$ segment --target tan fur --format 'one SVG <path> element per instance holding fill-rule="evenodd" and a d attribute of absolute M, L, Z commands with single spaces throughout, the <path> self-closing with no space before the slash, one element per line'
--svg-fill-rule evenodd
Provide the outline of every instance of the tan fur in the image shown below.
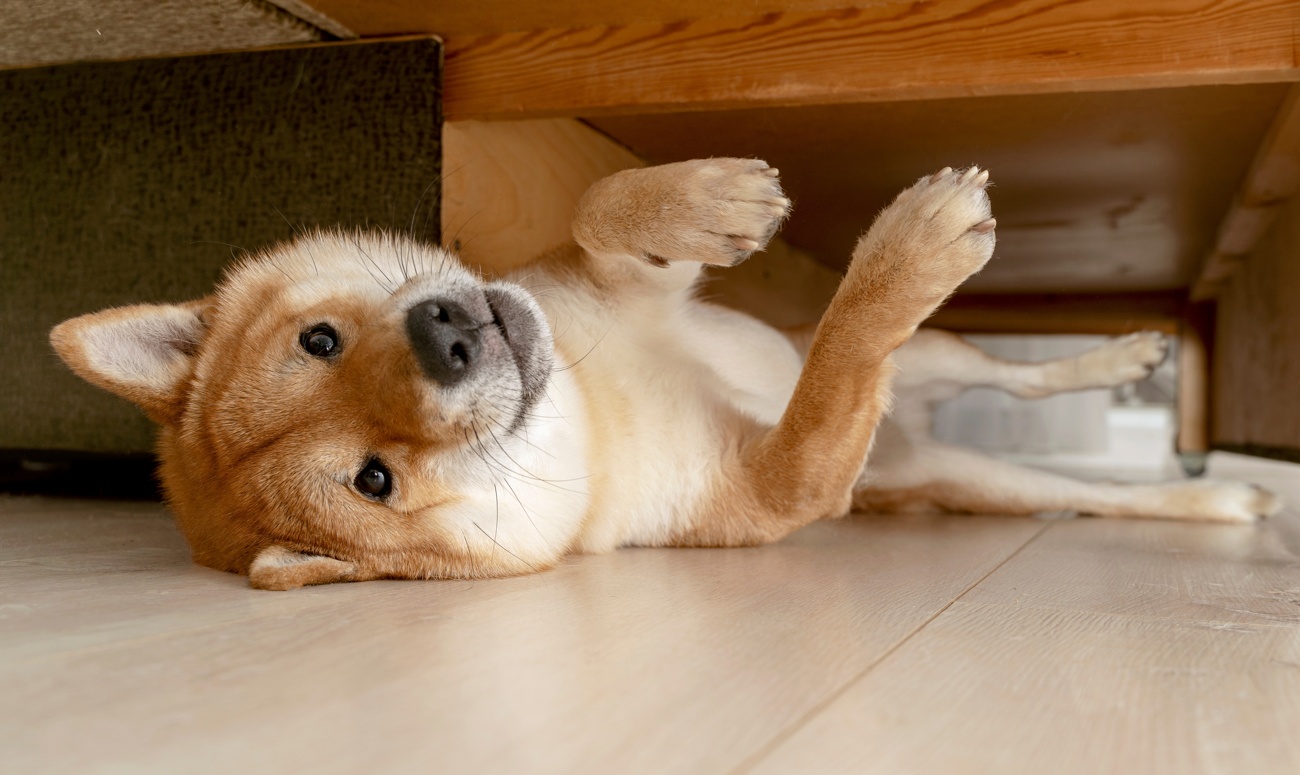
<path fill-rule="evenodd" d="M 764 245 L 790 210 L 773 170 L 756 160 L 710 159 L 620 173 L 591 187 L 574 218 L 575 244 L 551 252 L 507 280 L 485 283 L 445 251 L 391 235 L 316 233 L 268 250 L 231 269 L 213 296 L 184 305 L 126 306 L 61 323 L 50 335 L 55 349 L 77 374 L 136 403 L 160 424 L 160 478 L 197 563 L 248 575 L 263 590 L 378 578 L 493 577 L 546 570 L 570 553 L 607 551 L 622 546 L 738 546 L 775 541 L 813 520 L 841 515 L 858 502 L 904 509 L 920 505 L 1030 510 L 1047 496 L 970 486 L 925 462 L 946 452 L 926 441 L 923 420 L 904 434 L 887 423 L 897 351 L 953 289 L 989 259 L 994 245 L 985 172 L 945 170 L 917 182 L 883 212 L 857 246 L 845 280 L 803 354 L 775 331 L 746 316 L 699 302 L 693 294 L 702 264 L 733 265 Z M 1145 494 L 1122 508 L 1236 519 L 1268 507 L 1216 489 L 1209 500 L 1191 492 Z M 1145 343 L 1091 357 L 1093 381 L 1119 380 L 1151 358 Z M 968 352 L 928 335 L 899 351 L 904 384 L 930 352 Z M 337 348 L 313 354 L 306 337 L 324 324 Z M 380 469 L 391 490 L 362 492 L 362 472 Z M 882 427 L 884 459 L 863 468 Z M 1069 491 L 1106 511 L 1110 495 Z M 1072 385 L 1026 375 L 1049 392 Z M 905 399 L 901 417 L 921 416 Z"/>

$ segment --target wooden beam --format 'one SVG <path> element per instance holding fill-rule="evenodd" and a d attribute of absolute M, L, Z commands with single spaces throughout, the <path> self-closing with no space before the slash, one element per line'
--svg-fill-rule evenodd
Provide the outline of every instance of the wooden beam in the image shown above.
<path fill-rule="evenodd" d="M 1188 306 L 1178 330 L 1177 395 L 1176 401 L 1177 423 L 1176 449 L 1185 472 L 1194 477 L 1204 473 L 1207 455 L 1210 448 L 1212 397 L 1212 374 L 1214 331 L 1214 304 L 1194 304 Z"/>
<path fill-rule="evenodd" d="M 951 299 L 924 323 L 928 326 L 968 333 L 1036 334 L 1099 334 L 1116 335 L 1143 330 L 1157 330 L 1167 334 L 1177 334 L 1185 302 L 1182 292 L 1151 292 L 1145 293 L 1070 294 L 979 294 L 959 295 Z"/>
<path fill-rule="evenodd" d="M 451 36 L 447 39 L 445 108 L 447 119 L 497 119 L 565 115 L 587 116 L 782 105 L 853 102 L 1294 80 L 1300 78 L 1296 58 L 1300 10 L 1294 0 L 1006 0 L 945 0 L 941 2 L 882 2 L 863 8 L 566 29 L 474 36 Z"/>
<path fill-rule="evenodd" d="M 1212 362 L 1214 407 L 1211 441 L 1215 448 L 1231 448 L 1256 454 L 1260 451 L 1290 450 L 1300 455 L 1300 403 L 1296 399 L 1296 387 L 1300 382 L 1300 309 L 1295 300 L 1300 297 L 1300 195 L 1283 204 L 1271 229 L 1265 234 L 1251 255 L 1216 300 L 1216 324 Z"/>
<path fill-rule="evenodd" d="M 1243 183 L 1221 225 L 1215 245 L 1205 261 L 1192 291 L 1192 299 L 1199 301 L 1216 297 L 1226 282 L 1252 251 L 1273 222 L 1278 206 L 1295 194 L 1300 185 L 1300 85 L 1292 86 L 1258 151 Z"/>

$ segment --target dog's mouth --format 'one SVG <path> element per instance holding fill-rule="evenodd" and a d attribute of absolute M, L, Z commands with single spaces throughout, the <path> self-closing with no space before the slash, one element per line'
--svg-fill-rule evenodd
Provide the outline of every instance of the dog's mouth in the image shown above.
<path fill-rule="evenodd" d="M 485 287 L 484 292 L 492 317 L 492 324 L 500 334 L 513 358 L 521 380 L 521 405 L 519 418 L 540 399 L 549 380 L 553 361 L 549 331 L 540 312 L 525 291 L 510 285 L 494 283 Z"/>

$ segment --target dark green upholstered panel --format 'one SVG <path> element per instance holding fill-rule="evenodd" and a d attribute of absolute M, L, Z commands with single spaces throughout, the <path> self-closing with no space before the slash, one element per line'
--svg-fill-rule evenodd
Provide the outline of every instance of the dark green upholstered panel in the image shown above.
<path fill-rule="evenodd" d="M 0 383 L 0 450 L 144 451 L 152 448 L 152 428 L 135 407 L 76 380 L 49 349 L 46 332 L 61 319 L 113 305 L 187 299 L 207 293 L 234 252 L 291 236 L 289 223 L 407 228 L 413 217 L 422 236 L 437 241 L 440 150 L 440 49 L 436 39 L 334 44 L 265 51 L 0 71 Z"/>

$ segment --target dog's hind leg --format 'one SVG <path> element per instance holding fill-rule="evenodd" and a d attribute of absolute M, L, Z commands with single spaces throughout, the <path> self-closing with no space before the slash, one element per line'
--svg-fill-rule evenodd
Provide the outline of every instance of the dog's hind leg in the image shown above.
<path fill-rule="evenodd" d="M 1063 392 L 1116 386 L 1147 378 L 1167 356 L 1168 342 L 1159 332 L 1145 331 L 1111 339 L 1083 354 L 1040 362 L 1018 362 L 991 356 L 955 334 L 934 329 L 922 329 L 897 352 L 895 359 L 900 372 L 896 382 L 898 402 L 893 416 L 913 434 L 928 437 L 933 410 L 937 404 L 954 398 L 968 388 L 978 386 L 999 388 L 1022 398 L 1039 398 Z"/>
<path fill-rule="evenodd" d="M 992 357 L 957 336 L 937 330 L 922 330 L 895 355 L 901 372 L 897 382 L 898 404 L 882 429 L 873 458 L 875 465 L 864 471 L 854 495 L 854 508 L 861 511 L 892 512 L 926 511 L 1022 515 L 1066 511 L 1109 517 L 1145 517 L 1244 522 L 1273 514 L 1281 505 L 1272 493 L 1245 484 L 1209 481 L 1181 482 L 1147 485 L 1086 482 L 993 459 L 977 452 L 934 441 L 930 434 L 933 407 L 972 386 L 998 387 L 1019 396 L 1033 398 L 1071 390 L 1113 386 L 1146 377 L 1165 356 L 1165 339 L 1151 331 L 1117 338 L 1078 356 L 1037 363 L 1019 363 Z"/>
<path fill-rule="evenodd" d="M 890 356 L 961 282 L 988 262 L 994 245 L 994 226 L 986 193 L 987 173 L 974 169 L 963 171 L 944 170 L 915 184 L 883 211 L 857 245 L 847 274 L 819 325 L 793 395 L 780 421 L 772 428 L 754 427 L 739 435 L 723 462 L 713 496 L 697 507 L 689 526 L 670 538 L 676 545 L 746 545 L 773 541 L 818 518 L 845 514 L 851 503 L 852 492 L 878 424 L 888 407 L 893 368 Z"/>
<path fill-rule="evenodd" d="M 1020 515 L 1066 511 L 1105 517 L 1143 517 L 1230 522 L 1251 522 L 1274 513 L 1281 507 L 1277 497 L 1262 489 L 1242 483 L 1199 480 L 1156 484 L 1120 484 L 1082 481 L 993 459 L 976 452 L 927 440 L 908 439 L 899 427 L 893 426 L 882 432 L 876 456 L 884 463 L 866 472 L 854 496 L 854 510 L 885 513 L 912 512 L 939 512 Z"/>

